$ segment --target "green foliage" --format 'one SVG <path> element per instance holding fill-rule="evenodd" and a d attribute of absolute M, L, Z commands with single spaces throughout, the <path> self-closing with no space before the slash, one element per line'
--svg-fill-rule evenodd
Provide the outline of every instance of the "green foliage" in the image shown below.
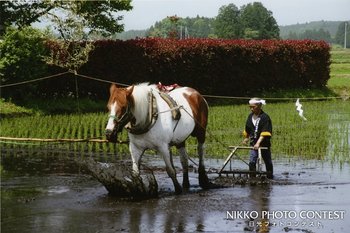
<path fill-rule="evenodd" d="M 174 31 L 177 35 L 173 38 L 185 38 L 189 37 L 194 38 L 208 38 L 213 32 L 212 23 L 213 19 L 198 16 L 194 18 L 178 18 L 178 21 L 175 23 L 168 17 L 159 22 L 156 22 L 155 25 L 150 27 L 147 31 L 146 36 L 153 37 L 168 38 L 171 31 L 174 35 Z M 181 35 L 182 32 L 182 37 Z"/>
<path fill-rule="evenodd" d="M 0 4 L 1 13 L 2 17 L 0 23 L 0 29 L 8 27 L 9 25 L 14 24 L 20 28 L 31 25 L 32 23 L 40 21 L 44 19 L 44 16 L 52 22 L 57 18 L 56 12 L 59 12 L 64 15 L 63 18 L 69 14 L 74 13 L 75 16 L 84 18 L 84 25 L 89 32 L 98 32 L 104 35 L 108 35 L 119 32 L 123 30 L 123 25 L 118 22 L 124 18 L 116 13 L 119 11 L 124 10 L 128 11 L 132 9 L 131 0 L 115 0 L 85 1 L 82 0 L 78 1 L 58 1 L 40 0 L 38 1 L 1 1 Z M 59 29 L 61 25 L 54 25 Z M 4 31 L 0 31 L 0 35 L 2 35 Z"/>
<path fill-rule="evenodd" d="M 157 23 L 148 30 L 147 36 L 153 37 L 168 38 L 214 38 L 237 39 L 243 38 L 248 39 L 275 39 L 279 38 L 279 29 L 276 21 L 272 15 L 272 12 L 267 10 L 261 3 L 254 2 L 256 3 L 246 5 L 239 9 L 233 3 L 220 7 L 217 17 L 213 19 L 198 16 L 195 18 L 181 18 L 175 23 L 168 17 Z M 170 32 L 174 34 L 175 32 L 175 36 L 169 36 Z M 183 34 L 181 37 L 181 30 Z"/>
<path fill-rule="evenodd" d="M 6 32 L 7 27 L 14 25 L 19 28 L 30 26 L 30 24 L 38 21 L 41 16 L 45 14 L 52 9 L 53 5 L 48 1 L 0 1 L 0 11 L 1 15 L 0 26 L 0 37 Z"/>
<path fill-rule="evenodd" d="M 281 38 L 286 39 L 307 39 L 320 40 L 324 40 L 330 43 L 334 43 L 344 46 L 344 32 L 345 27 L 344 22 L 340 21 L 316 21 L 308 23 L 302 24 L 297 24 L 284 26 L 280 26 L 280 34 Z M 347 27 L 347 45 L 349 49 L 350 43 L 350 22 L 348 22 Z"/>
<path fill-rule="evenodd" d="M 279 28 L 276 21 L 273 16 L 271 11 L 269 11 L 259 2 L 253 2 L 255 3 L 250 3 L 242 7 L 240 11 L 240 20 L 243 28 L 245 29 L 244 38 L 251 39 L 266 39 L 279 38 Z M 257 32 L 254 34 L 248 32 L 252 32 L 250 31 Z"/>
<path fill-rule="evenodd" d="M 272 15 L 272 12 L 267 10 L 262 4 L 258 2 L 254 2 L 243 6 L 239 10 L 234 4 L 230 4 L 226 6 L 222 6 L 219 10 L 218 16 L 216 17 L 214 26 L 216 35 L 220 38 L 225 38 L 230 39 L 235 38 L 258 39 L 268 39 L 279 38 L 279 29 L 276 21 Z"/>
<path fill-rule="evenodd" d="M 350 96 L 350 49 L 337 48 L 333 48 L 331 52 L 331 58 L 332 62 L 330 67 L 331 69 L 331 79 L 328 81 L 327 86 L 329 88 L 340 95 L 345 96 Z"/>
<path fill-rule="evenodd" d="M 0 58 L 0 76 L 2 84 L 13 83 L 34 79 L 46 74 L 47 67 L 43 61 L 43 56 L 49 53 L 44 44 L 46 35 L 39 30 L 29 27 L 25 27 L 20 30 L 9 28 L 4 36 L 3 40 L 0 44 L 1 57 Z M 26 86 L 26 90 L 19 88 L 10 90 L 6 89 L 2 90 L 2 95 L 9 97 L 15 97 L 19 99 L 26 97 L 30 94 L 30 90 L 34 90 L 37 84 L 31 84 Z"/>
<path fill-rule="evenodd" d="M 189 30 L 190 36 L 196 38 L 206 38 L 210 37 L 211 34 L 213 34 L 213 29 L 212 25 L 213 19 L 202 17 L 197 16 L 197 17 L 191 20 L 190 18 L 186 18 L 187 22 L 188 20 Z"/>
<path fill-rule="evenodd" d="M 304 32 L 300 34 L 295 34 L 297 33 L 290 32 L 287 37 L 289 39 L 306 39 L 319 40 L 323 40 L 330 43 L 333 41 L 329 31 L 326 31 L 322 28 L 321 28 L 317 30 L 315 29 L 311 30 L 307 30 Z"/>
<path fill-rule="evenodd" d="M 337 32 L 335 37 L 335 41 L 336 43 L 341 45 L 344 46 L 345 32 L 345 22 L 339 24 Z M 350 22 L 346 22 L 347 23 L 346 30 L 347 31 L 346 38 L 346 48 L 350 48 Z"/>
<path fill-rule="evenodd" d="M 156 22 L 154 28 L 153 26 L 148 30 L 147 35 L 148 36 L 152 37 L 169 38 L 180 38 L 178 31 L 180 29 L 177 27 L 185 25 L 184 24 L 184 20 L 180 18 L 175 15 L 176 16 L 167 17 L 161 21 L 160 22 Z"/>
<path fill-rule="evenodd" d="M 0 99 L 0 116 L 1 118 L 8 117 L 18 116 L 31 115 L 35 113 L 36 112 L 32 109 L 30 109 L 23 107 L 19 106 L 13 103 L 5 101 L 4 99 Z"/>
<path fill-rule="evenodd" d="M 332 39 L 335 35 L 338 29 L 338 27 L 341 22 L 342 21 L 325 21 L 321 20 L 323 21 L 315 21 L 306 23 L 289 25 L 283 26 L 279 26 L 280 30 L 280 37 L 283 39 L 289 39 L 288 35 L 292 33 L 293 34 L 299 35 L 308 30 L 312 31 L 322 29 L 327 32 L 328 31 L 331 35 Z M 294 38 L 289 38 L 292 39 Z"/>
<path fill-rule="evenodd" d="M 228 4 L 230 5 L 220 7 L 219 12 L 215 20 L 214 25 L 216 35 L 220 38 L 235 39 L 241 38 L 242 34 L 242 27 L 240 19 L 240 12 L 238 8 L 233 4 Z"/>
<path fill-rule="evenodd" d="M 79 43 L 75 41 L 57 40 L 56 43 L 56 50 L 51 50 L 50 55 L 45 57 L 46 63 L 50 65 L 55 65 L 73 72 L 77 72 L 78 69 L 83 65 L 88 62 L 90 52 L 94 49 L 93 44 L 88 42 L 84 43 Z"/>

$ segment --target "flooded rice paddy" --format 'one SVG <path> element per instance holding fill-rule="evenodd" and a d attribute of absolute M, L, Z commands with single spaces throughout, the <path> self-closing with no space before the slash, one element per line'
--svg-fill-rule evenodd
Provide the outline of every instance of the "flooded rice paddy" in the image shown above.
<path fill-rule="evenodd" d="M 173 184 L 164 171 L 163 161 L 159 157 L 145 154 L 143 163 L 155 170 L 160 193 L 158 198 L 143 200 L 122 199 L 110 196 L 103 186 L 89 175 L 71 158 L 60 156 L 31 156 L 15 154 L 9 155 L 2 154 L 1 163 L 1 232 L 167 232 L 348 232 L 350 228 L 350 166 L 346 163 L 341 165 L 312 160 L 279 159 L 274 161 L 275 171 L 275 179 L 270 184 L 260 185 L 235 185 L 231 187 L 207 190 L 200 190 L 194 168 L 190 174 L 191 190 L 183 195 L 174 195 Z M 224 161 L 220 159 L 211 159 L 206 162 L 207 169 L 219 169 Z M 180 182 L 181 176 L 179 158 L 174 157 Z M 233 164 L 241 169 L 245 168 L 245 164 L 235 160 Z M 214 179 L 219 175 L 211 173 L 209 178 Z"/>

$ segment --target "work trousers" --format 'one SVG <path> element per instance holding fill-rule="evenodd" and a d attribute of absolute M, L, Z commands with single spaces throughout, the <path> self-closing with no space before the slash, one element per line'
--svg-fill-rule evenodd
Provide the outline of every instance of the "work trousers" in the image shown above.
<path fill-rule="evenodd" d="M 262 158 L 263 158 L 265 164 L 267 175 L 268 178 L 272 179 L 273 177 L 273 167 L 270 148 L 266 149 L 261 149 Z M 249 170 L 252 171 L 256 171 L 256 165 L 258 157 L 258 150 L 250 150 L 250 155 Z"/>

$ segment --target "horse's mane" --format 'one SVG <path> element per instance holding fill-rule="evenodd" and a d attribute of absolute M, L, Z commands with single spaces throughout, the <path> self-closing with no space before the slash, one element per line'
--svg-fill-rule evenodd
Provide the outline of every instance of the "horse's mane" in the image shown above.
<path fill-rule="evenodd" d="M 136 120 L 135 124 L 138 125 L 144 125 L 147 119 L 147 115 L 149 110 L 148 98 L 149 100 L 149 94 L 150 90 L 156 86 L 152 85 L 149 85 L 149 83 L 142 83 L 134 86 L 134 89 L 132 94 L 134 101 L 134 110 L 133 114 Z"/>

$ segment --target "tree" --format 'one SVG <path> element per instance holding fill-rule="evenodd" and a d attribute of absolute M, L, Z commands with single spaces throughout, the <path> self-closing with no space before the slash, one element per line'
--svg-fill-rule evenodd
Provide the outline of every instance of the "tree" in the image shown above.
<path fill-rule="evenodd" d="M 347 48 L 350 48 L 350 22 L 343 22 L 339 24 L 337 32 L 335 37 L 335 41 L 336 43 L 341 45 L 344 46 L 345 32 L 345 23 L 347 23 L 347 28 L 346 28 L 347 33 L 346 38 L 347 39 L 346 42 Z"/>
<path fill-rule="evenodd" d="M 147 33 L 147 36 L 153 37 L 168 38 L 179 38 L 179 26 L 183 25 L 183 19 L 175 15 L 173 16 L 169 16 L 165 18 L 159 22 L 156 22 L 154 26 L 151 26 Z"/>
<path fill-rule="evenodd" d="M 279 28 L 276 21 L 272 15 L 272 12 L 267 10 L 262 3 L 258 2 L 254 2 L 253 4 L 250 3 L 242 7 L 240 11 L 241 11 L 240 17 L 241 23 L 244 29 L 244 38 L 251 39 L 270 39 L 279 38 Z"/>
<path fill-rule="evenodd" d="M 0 1 L 0 36 L 2 36 L 8 27 L 15 24 L 19 29 L 30 25 L 35 22 L 40 22 L 45 18 L 52 22 L 54 22 L 57 18 L 59 14 L 66 15 L 69 13 L 73 13 L 77 16 L 83 18 L 86 26 L 85 30 L 92 32 L 97 32 L 105 35 L 109 35 L 123 31 L 123 25 L 118 22 L 124 17 L 116 14 L 118 11 L 125 10 L 127 11 L 132 9 L 131 0 L 109 0 L 89 1 L 85 0 L 69 1 L 54 1 L 48 0 L 26 1 L 20 1 Z"/>
<path fill-rule="evenodd" d="M 8 28 L 3 39 L 0 43 L 0 78 L 2 84 L 14 83 L 29 80 L 40 77 L 47 73 L 47 67 L 42 59 L 42 57 L 48 54 L 47 49 L 44 44 L 45 37 L 44 33 L 37 29 L 34 29 L 30 27 L 25 27 L 20 30 L 13 28 Z M 37 83 L 27 85 L 9 89 L 5 87 L 2 91 L 2 96 L 20 99 L 27 97 L 36 92 Z"/>
<path fill-rule="evenodd" d="M 242 34 L 242 27 L 241 25 L 239 16 L 240 12 L 238 8 L 233 4 L 228 4 L 230 5 L 220 7 L 219 12 L 214 22 L 214 29 L 215 33 L 219 38 L 234 39 L 240 38 Z"/>
<path fill-rule="evenodd" d="M 318 40 L 322 40 L 326 41 L 330 43 L 332 42 L 332 39 L 330 34 L 329 31 L 326 31 L 322 28 L 318 29 L 320 30 L 312 29 L 314 30 L 307 30 L 299 35 L 299 39 L 305 39 Z"/>
<path fill-rule="evenodd" d="M 291 39 L 295 40 L 299 39 L 298 34 L 295 32 L 289 31 L 289 33 L 287 37 L 287 39 Z"/>
<path fill-rule="evenodd" d="M 192 18 L 188 17 L 184 18 L 180 18 L 176 17 L 177 21 L 170 21 L 173 16 L 165 18 L 161 21 L 156 23 L 147 30 L 147 36 L 154 37 L 168 37 L 171 35 L 176 38 L 185 38 L 189 37 L 194 38 L 207 38 L 213 32 L 212 25 L 213 19 L 204 17 L 196 16 L 198 17 Z M 182 37 L 180 36 L 182 31 Z"/>

